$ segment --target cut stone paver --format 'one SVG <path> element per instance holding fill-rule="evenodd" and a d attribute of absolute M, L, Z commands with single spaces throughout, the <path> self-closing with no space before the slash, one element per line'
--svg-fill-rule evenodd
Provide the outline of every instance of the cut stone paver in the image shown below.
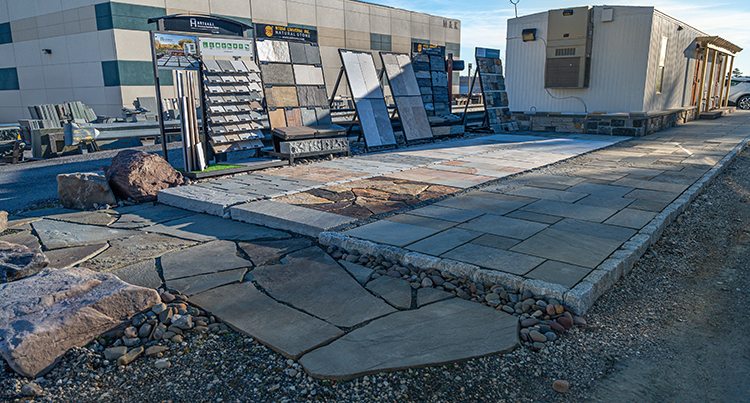
<path fill-rule="evenodd" d="M 549 227 L 551 228 L 572 233 L 581 234 L 602 238 L 625 242 L 635 235 L 636 231 L 622 226 L 604 224 L 587 221 L 571 219 L 565 219 Z"/>
<path fill-rule="evenodd" d="M 213 314 L 233 328 L 254 338 L 287 357 L 297 359 L 304 353 L 317 347 L 328 343 L 344 333 L 334 326 L 321 320 L 279 303 L 257 290 L 251 282 L 244 282 L 220 287 L 192 296 L 190 302 Z"/>
<path fill-rule="evenodd" d="M 548 228 L 510 249 L 510 250 L 518 253 L 547 258 L 590 268 L 594 268 L 619 247 L 623 242 Z"/>
<path fill-rule="evenodd" d="M 412 225 L 383 220 L 362 226 L 345 232 L 346 235 L 352 236 L 377 242 L 397 246 L 404 246 L 430 236 L 438 232 L 438 230 Z"/>
<path fill-rule="evenodd" d="M 248 269 L 243 268 L 218 272 L 167 280 L 166 285 L 171 289 L 177 290 L 185 295 L 190 296 L 224 285 L 241 281 Z"/>
<path fill-rule="evenodd" d="M 241 250 L 245 253 L 255 266 L 261 266 L 282 256 L 308 247 L 312 245 L 312 241 L 305 238 L 292 238 L 294 239 L 271 241 L 258 241 L 250 243 L 241 242 L 238 244 Z"/>
<path fill-rule="evenodd" d="M 564 203 L 546 200 L 540 200 L 522 208 L 522 210 L 538 213 L 578 219 L 597 222 L 602 222 L 617 212 L 617 209 L 589 206 L 585 205 Z"/>
<path fill-rule="evenodd" d="M 125 282 L 131 284 L 143 287 L 155 289 L 160 287 L 162 284 L 162 280 L 157 273 L 154 259 L 139 262 L 110 271 L 109 274 L 113 274 Z"/>
<path fill-rule="evenodd" d="M 626 195 L 627 198 L 637 199 L 627 207 L 631 208 L 659 212 L 671 203 L 675 199 L 680 195 L 676 193 L 663 192 L 650 190 L 636 189 Z"/>
<path fill-rule="evenodd" d="M 288 255 L 285 259 L 289 263 L 285 264 L 263 266 L 255 269 L 251 272 L 257 282 L 271 297 L 324 320 L 334 325 L 346 328 L 392 313 L 394 309 L 370 294 L 328 255 L 318 247 L 312 247 Z"/>
<path fill-rule="evenodd" d="M 398 312 L 359 328 L 328 345 L 304 355 L 299 361 L 309 374 L 317 378 L 350 379 L 367 374 L 441 364 L 510 351 L 518 345 L 518 320 L 510 315 L 482 305 L 455 298 L 431 304 L 417 310 Z"/>
<path fill-rule="evenodd" d="M 232 219 L 254 224 L 259 224 L 291 231 L 315 237 L 321 232 L 333 227 L 355 221 L 353 218 L 311 209 L 268 200 L 263 200 L 230 208 Z"/>
<path fill-rule="evenodd" d="M 626 207 L 635 201 L 634 199 L 622 198 L 618 197 L 614 198 L 594 196 L 588 196 L 576 202 L 576 204 L 587 205 L 589 206 L 600 207 L 622 209 Z"/>
<path fill-rule="evenodd" d="M 180 238 L 170 237 L 159 234 L 143 233 L 142 232 L 130 237 L 109 240 L 110 247 L 101 253 L 87 261 L 85 266 L 93 271 L 104 272 L 136 262 L 161 256 L 171 251 L 185 248 L 196 244 L 196 242 L 185 240 Z"/>
<path fill-rule="evenodd" d="M 401 279 L 388 276 L 381 276 L 371 281 L 367 284 L 366 288 L 382 298 L 394 307 L 401 309 L 410 309 L 412 302 L 412 289 L 409 282 Z"/>
<path fill-rule="evenodd" d="M 470 241 L 482 235 L 484 233 L 458 228 L 451 228 L 407 246 L 407 249 L 435 256 L 438 256 L 454 248 Z"/>
<path fill-rule="evenodd" d="M 203 242 L 220 239 L 225 240 L 248 241 L 260 240 L 283 239 L 291 238 L 290 234 L 272 229 L 254 225 L 246 224 L 235 221 L 203 214 L 198 214 L 141 229 L 150 232 L 155 232 L 177 237 Z"/>
<path fill-rule="evenodd" d="M 563 191 L 531 186 L 522 186 L 524 187 L 517 188 L 505 193 L 507 194 L 532 198 L 538 199 L 549 200 L 572 203 L 587 196 L 587 194 L 568 191 Z"/>
<path fill-rule="evenodd" d="M 638 230 L 647 224 L 656 216 L 655 212 L 641 210 L 630 208 L 625 208 L 604 222 L 607 224 L 623 227 L 632 228 Z"/>
<path fill-rule="evenodd" d="M 345 261 L 346 260 L 339 260 L 338 263 L 342 265 L 347 272 L 358 282 L 363 285 L 369 281 L 373 274 L 374 270 L 361 265 Z"/>
<path fill-rule="evenodd" d="M 31 224 L 34 229 L 39 236 L 45 248 L 52 249 L 98 243 L 112 239 L 137 235 L 140 232 L 134 231 L 108 228 L 98 226 L 84 225 L 46 219 Z"/>
<path fill-rule="evenodd" d="M 432 218 L 409 214 L 398 214 L 385 219 L 389 221 L 429 228 L 442 231 L 447 229 L 456 225 L 456 223 L 451 221 L 434 219 Z"/>
<path fill-rule="evenodd" d="M 563 217 L 538 213 L 529 212 L 529 211 L 517 210 L 505 215 L 506 217 L 529 221 L 533 221 L 545 224 L 553 224 L 563 219 Z"/>
<path fill-rule="evenodd" d="M 174 279 L 249 267 L 252 266 L 252 263 L 237 256 L 237 247 L 234 242 L 226 241 L 214 241 L 167 254 L 161 257 L 161 264 L 164 279 L 168 282 Z"/>
<path fill-rule="evenodd" d="M 524 276 L 532 279 L 541 280 L 555 284 L 559 284 L 567 288 L 572 288 L 591 272 L 592 269 L 552 260 L 548 260 Z"/>
<path fill-rule="evenodd" d="M 117 212 L 126 211 L 128 212 L 121 213 L 117 221 L 109 226 L 115 228 L 133 229 L 147 227 L 152 225 L 190 216 L 195 215 L 195 213 L 189 211 L 168 206 L 161 204 L 154 205 L 138 206 L 138 209 L 118 209 Z"/>
<path fill-rule="evenodd" d="M 420 308 L 431 303 L 453 298 L 455 295 L 449 292 L 440 290 L 435 288 L 431 288 L 421 288 L 417 290 L 417 303 Z"/>
<path fill-rule="evenodd" d="M 548 227 L 548 225 L 535 222 L 505 217 L 492 214 L 485 214 L 466 223 L 459 225 L 458 228 L 477 231 L 480 231 L 496 235 L 523 240 Z"/>
<path fill-rule="evenodd" d="M 428 206 L 409 211 L 409 214 L 449 221 L 456 222 L 458 223 L 468 221 L 483 214 L 480 212 L 476 212 L 454 208 L 444 207 L 435 205 Z"/>
<path fill-rule="evenodd" d="M 86 245 L 75 247 L 66 248 L 47 251 L 45 254 L 50 261 L 49 267 L 59 269 L 63 269 L 74 266 L 87 260 L 105 250 L 110 246 L 106 243 L 100 243 L 98 244 Z"/>
<path fill-rule="evenodd" d="M 471 194 L 454 197 L 439 202 L 434 205 L 440 206 L 473 211 L 471 212 L 488 213 L 502 215 L 522 207 L 534 201 L 535 199 L 513 196 L 497 195 L 497 198 L 483 197 Z"/>
<path fill-rule="evenodd" d="M 575 185 L 569 188 L 568 191 L 582 193 L 586 193 L 600 197 L 609 199 L 622 197 L 633 190 L 635 188 L 629 187 L 597 184 L 588 182 L 584 182 Z"/>
<path fill-rule="evenodd" d="M 640 189 L 662 191 L 660 192 L 681 193 L 687 189 L 688 185 L 675 184 L 671 183 L 646 180 L 639 180 L 626 177 L 612 183 L 611 185 L 628 187 Z"/>
<path fill-rule="evenodd" d="M 486 268 L 503 271 L 514 274 L 523 275 L 542 263 L 544 259 L 526 254 L 497 249 L 481 245 L 469 243 L 458 247 L 442 255 L 442 257 L 473 264 Z"/>

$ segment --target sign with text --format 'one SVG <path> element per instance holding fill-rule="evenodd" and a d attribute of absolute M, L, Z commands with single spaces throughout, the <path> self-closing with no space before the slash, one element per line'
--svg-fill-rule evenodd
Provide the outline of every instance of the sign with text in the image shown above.
<path fill-rule="evenodd" d="M 444 46 L 428 44 L 418 43 L 412 43 L 412 52 L 416 54 L 420 53 L 425 54 L 443 57 L 445 57 L 445 48 Z"/>
<path fill-rule="evenodd" d="M 290 41 L 301 41 L 317 43 L 317 30 L 312 29 L 298 28 L 267 24 L 254 24 L 255 35 L 256 39 L 272 39 Z"/>
<path fill-rule="evenodd" d="M 162 19 L 164 24 L 164 30 L 188 32 L 205 33 L 221 35 L 244 36 L 245 25 L 229 20 L 209 17 L 193 16 L 171 16 Z"/>
<path fill-rule="evenodd" d="M 476 57 L 485 58 L 501 59 L 500 58 L 500 50 L 495 49 L 481 48 L 477 47 L 476 50 Z"/>
<path fill-rule="evenodd" d="M 221 56 L 244 57 L 253 57 L 253 40 L 223 38 L 215 37 L 199 37 L 198 40 L 200 52 L 202 56 Z"/>

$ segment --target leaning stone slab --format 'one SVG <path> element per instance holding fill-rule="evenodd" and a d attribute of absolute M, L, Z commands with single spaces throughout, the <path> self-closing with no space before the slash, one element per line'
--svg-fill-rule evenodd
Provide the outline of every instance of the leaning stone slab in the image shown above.
<path fill-rule="evenodd" d="M 82 225 L 45 219 L 31 224 L 34 229 L 39 236 L 44 246 L 48 249 L 52 249 L 98 243 L 112 239 L 136 235 L 140 233 L 136 231 L 120 230 L 103 227 L 87 225 Z"/>
<path fill-rule="evenodd" d="M 232 207 L 230 211 L 233 219 L 253 224 L 258 224 L 280 229 L 287 230 L 317 238 L 320 233 L 330 228 L 357 220 L 352 218 L 308 208 L 267 200 L 263 200 Z"/>
<path fill-rule="evenodd" d="M 394 312 L 396 310 L 366 291 L 328 255 L 318 247 L 311 247 L 291 254 L 286 257 L 287 264 L 271 265 L 259 267 L 251 272 L 259 285 L 263 287 L 270 296 L 279 301 L 287 303 L 339 327 L 350 327 Z"/>
<path fill-rule="evenodd" d="M 402 311 L 377 320 L 351 332 L 328 345 L 304 355 L 299 361 L 310 375 L 317 378 L 340 379 L 350 379 L 367 374 L 450 363 L 510 351 L 518 345 L 518 321 L 515 317 L 482 305 L 455 298 L 431 304 L 417 310 Z"/>
<path fill-rule="evenodd" d="M 340 329 L 321 320 L 279 303 L 257 290 L 251 282 L 245 282 L 220 287 L 191 297 L 190 302 L 218 317 L 231 327 L 254 338 L 287 357 L 297 359 L 304 353 L 329 342 L 344 333 Z"/>
<path fill-rule="evenodd" d="M 74 173 L 70 174 L 57 174 L 58 196 L 63 207 L 71 209 L 83 210 L 94 208 L 94 204 L 98 205 L 112 205 L 117 203 L 117 202 L 105 176 L 97 173 Z"/>
<path fill-rule="evenodd" d="M 275 240 L 292 238 L 287 233 L 255 225 L 251 225 L 221 218 L 202 214 L 198 214 L 142 229 L 150 232 L 154 232 L 186 239 L 204 242 L 218 239 L 242 241 L 269 240 Z"/>
<path fill-rule="evenodd" d="M 161 302 L 155 290 L 133 286 L 123 282 L 113 275 L 97 273 L 81 268 L 71 268 L 62 270 L 46 269 L 33 276 L 0 286 L 0 354 L 16 372 L 28 377 L 38 377 L 49 371 L 63 354 L 72 347 L 85 345 L 95 337 L 117 326 L 135 314 Z"/>
<path fill-rule="evenodd" d="M 241 268 L 251 267 L 250 262 L 237 256 L 237 248 L 234 242 L 226 241 L 214 241 L 208 243 L 170 253 L 162 256 L 161 261 L 162 270 L 164 278 L 168 286 L 171 286 L 170 281 L 176 279 L 226 271 Z"/>
<path fill-rule="evenodd" d="M 22 245 L 0 241 L 0 283 L 10 282 L 33 275 L 41 270 L 49 264 L 47 257 L 38 249 L 34 250 Z"/>

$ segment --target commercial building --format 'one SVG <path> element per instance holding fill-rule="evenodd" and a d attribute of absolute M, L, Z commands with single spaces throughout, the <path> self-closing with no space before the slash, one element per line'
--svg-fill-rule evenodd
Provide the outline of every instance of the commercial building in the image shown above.
<path fill-rule="evenodd" d="M 131 107 L 136 97 L 154 96 L 151 48 L 148 30 L 154 30 L 156 25 L 147 23 L 147 19 L 172 14 L 197 14 L 221 16 L 248 24 L 263 23 L 317 30 L 326 81 L 330 92 L 338 75 L 341 64 L 338 48 L 372 51 L 410 52 L 412 43 L 427 43 L 446 46 L 446 53 L 453 53 L 456 59 L 460 54 L 460 21 L 352 0 L 128 0 L 112 1 L 90 0 L 0 0 L 0 123 L 31 117 L 26 106 L 42 104 L 80 101 L 91 107 L 100 115 L 119 116 L 122 106 Z M 162 76 L 163 96 L 168 98 L 172 93 L 170 72 Z M 346 86 L 342 85 L 339 94 L 347 92 Z"/>

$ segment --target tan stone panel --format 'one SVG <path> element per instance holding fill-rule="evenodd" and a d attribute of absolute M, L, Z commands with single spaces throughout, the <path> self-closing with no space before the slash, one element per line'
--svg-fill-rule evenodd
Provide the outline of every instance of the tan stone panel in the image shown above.
<path fill-rule="evenodd" d="M 150 61 L 152 57 L 150 46 L 135 46 L 135 44 L 148 44 L 150 39 L 149 32 L 145 31 L 125 30 L 116 29 L 114 32 L 115 47 L 118 60 L 137 60 Z"/>
<path fill-rule="evenodd" d="M 166 0 L 165 2 L 166 8 L 182 8 L 190 11 L 194 13 L 201 13 L 208 14 L 210 13 L 209 0 Z"/>
<path fill-rule="evenodd" d="M 321 28 L 328 28 L 343 29 L 345 28 L 344 17 L 344 13 L 343 9 L 332 8 L 324 7 L 319 7 L 316 9 L 317 17 L 317 23 L 319 36 L 321 33 Z"/>
<path fill-rule="evenodd" d="M 369 4 L 351 1 L 346 1 L 344 4 L 345 11 L 349 12 L 353 12 L 365 14 L 369 15 L 370 11 L 370 7 Z"/>
<path fill-rule="evenodd" d="M 372 33 L 389 35 L 392 33 L 391 26 L 392 21 L 391 21 L 390 17 L 386 17 L 370 14 L 370 28 Z"/>
<path fill-rule="evenodd" d="M 344 1 L 342 0 L 316 0 L 316 3 L 318 7 L 324 7 L 338 9 L 343 10 L 344 8 Z"/>
<path fill-rule="evenodd" d="M 287 122 L 287 126 L 291 127 L 302 126 L 302 120 L 300 110 L 299 108 L 295 108 L 291 109 L 284 110 Z"/>
<path fill-rule="evenodd" d="M 287 127 L 284 109 L 278 108 L 273 110 L 269 110 L 268 115 L 271 128 Z"/>
<path fill-rule="evenodd" d="M 425 39 L 429 39 L 430 32 L 430 28 L 429 24 L 421 23 L 412 21 L 411 28 L 411 34 L 413 38 Z"/>

